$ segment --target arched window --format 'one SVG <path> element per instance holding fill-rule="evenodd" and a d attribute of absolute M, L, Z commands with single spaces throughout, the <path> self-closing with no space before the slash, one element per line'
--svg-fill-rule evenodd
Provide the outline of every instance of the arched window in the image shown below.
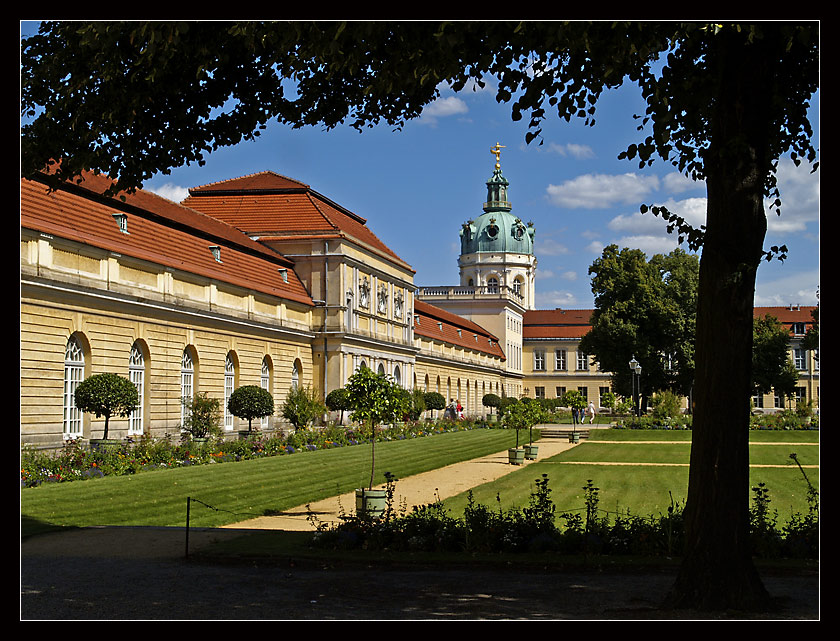
<path fill-rule="evenodd" d="M 397 364 L 394 368 L 394 381 L 397 386 L 401 386 L 401 374 L 400 369 L 398 365 Z"/>
<path fill-rule="evenodd" d="M 129 379 L 137 388 L 139 402 L 137 407 L 129 416 L 129 427 L 128 431 L 129 435 L 141 435 L 144 431 L 144 393 L 145 371 L 145 360 L 139 342 L 136 340 L 132 346 L 129 358 Z"/>
<path fill-rule="evenodd" d="M 261 369 L 261 375 L 260 384 L 261 388 L 271 393 L 271 362 L 269 357 L 265 356 L 263 359 Z M 263 417 L 261 420 L 261 429 L 268 429 L 269 417 Z"/>
<path fill-rule="evenodd" d="M 229 352 L 226 357 L 225 366 L 224 391 L 224 424 L 226 430 L 232 430 L 234 425 L 234 417 L 228 410 L 228 401 L 235 388 L 236 374 L 236 367 L 233 353 Z"/>
<path fill-rule="evenodd" d="M 378 374 L 383 374 L 386 372 L 382 363 L 380 363 L 377 370 Z"/>
<path fill-rule="evenodd" d="M 84 353 L 80 342 L 75 336 L 71 336 L 66 344 L 64 370 L 64 402 L 63 425 L 63 436 L 66 440 L 82 437 L 82 412 L 76 407 L 74 397 L 76 388 L 83 379 L 85 367 Z"/>
<path fill-rule="evenodd" d="M 523 284 L 521 279 L 517 278 L 513 280 L 513 292 L 518 296 L 522 296 L 522 286 Z"/>
<path fill-rule="evenodd" d="M 494 277 L 490 277 L 487 282 L 488 293 L 492 293 L 494 294 L 499 292 L 499 283 L 498 279 Z"/>
<path fill-rule="evenodd" d="M 292 378 L 291 385 L 292 389 L 297 389 L 300 384 L 301 378 L 301 364 L 299 360 L 295 360 L 292 371 Z"/>
<path fill-rule="evenodd" d="M 190 348 L 186 347 L 182 353 L 181 374 L 181 425 L 184 425 L 188 415 L 194 393 L 195 373 L 194 362 Z"/>

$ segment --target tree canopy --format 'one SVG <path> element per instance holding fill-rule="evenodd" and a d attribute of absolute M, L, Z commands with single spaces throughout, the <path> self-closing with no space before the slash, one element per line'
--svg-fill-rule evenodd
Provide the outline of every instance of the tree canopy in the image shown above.
<path fill-rule="evenodd" d="M 768 314 L 763 317 L 754 319 L 754 332 L 752 374 L 755 393 L 765 394 L 773 390 L 784 396 L 788 396 L 793 393 L 798 381 L 798 374 L 789 355 L 790 330 L 776 318 Z"/>
<path fill-rule="evenodd" d="M 627 365 L 634 356 L 642 365 L 642 389 L 646 394 L 666 388 L 687 396 L 694 380 L 694 346 L 699 265 L 697 257 L 678 248 L 667 255 L 656 254 L 649 260 L 641 250 L 608 245 L 589 270 L 596 307 L 591 318 L 592 329 L 580 341 L 580 350 L 593 356 L 602 370 L 613 372 L 613 388 L 629 396 L 631 388 L 631 375 Z"/>

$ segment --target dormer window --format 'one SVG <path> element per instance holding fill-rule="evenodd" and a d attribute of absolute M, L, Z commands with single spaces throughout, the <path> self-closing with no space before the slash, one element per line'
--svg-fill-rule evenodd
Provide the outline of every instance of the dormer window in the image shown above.
<path fill-rule="evenodd" d="M 288 283 L 288 270 L 285 268 L 281 268 L 278 270 L 284 283 Z"/>
<path fill-rule="evenodd" d="M 222 262 L 221 257 L 221 250 L 220 246 L 212 245 L 214 246 L 208 246 L 211 252 L 215 261 L 220 263 Z"/>
<path fill-rule="evenodd" d="M 118 225 L 119 230 L 121 233 L 128 234 L 127 225 L 127 214 L 123 213 L 113 213 L 112 215 Z"/>

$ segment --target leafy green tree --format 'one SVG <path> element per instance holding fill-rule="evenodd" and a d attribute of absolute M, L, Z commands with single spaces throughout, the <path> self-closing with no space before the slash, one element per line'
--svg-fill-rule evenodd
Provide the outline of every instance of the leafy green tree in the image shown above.
<path fill-rule="evenodd" d="M 309 387 L 296 386 L 289 389 L 280 413 L 293 425 L 296 430 L 306 427 L 315 421 L 318 417 L 323 415 L 326 409 L 317 392 Z"/>
<path fill-rule="evenodd" d="M 669 389 L 686 396 L 694 382 L 695 315 L 699 266 L 697 257 L 677 248 L 668 255 L 656 254 L 649 261 L 641 250 L 608 245 L 590 267 L 595 306 L 591 319 L 592 328 L 580 341 L 580 350 L 593 356 L 603 370 L 612 372 L 613 388 L 628 396 L 632 394 L 632 376 L 628 364 L 634 356 L 642 365 L 640 398 L 642 407 L 647 407 L 647 398 L 653 390 Z"/>
<path fill-rule="evenodd" d="M 310 125 L 332 127 L 345 122 L 360 130 L 381 122 L 399 128 L 440 95 L 440 86 L 459 90 L 493 83 L 497 101 L 510 104 L 513 120 L 529 117 L 526 143 L 540 138 L 542 122 L 553 112 L 558 118 L 593 124 L 600 95 L 629 81 L 637 85 L 645 104 L 638 139 L 618 155 L 646 167 L 660 158 L 708 187 L 706 227 L 697 230 L 663 206 L 641 207 L 662 218 L 693 249 L 702 246 L 697 313 L 695 409 L 686 511 L 686 547 L 678 576 L 666 602 L 673 607 L 756 609 L 768 607 L 769 597 L 752 562 L 747 535 L 749 503 L 748 408 L 751 389 L 752 309 L 756 270 L 765 258 L 786 256 L 785 246 L 764 248 L 767 225 L 764 202 L 781 211 L 775 171 L 782 154 L 818 167 L 809 118 L 810 102 L 819 85 L 819 23 L 714 24 L 667 22 L 396 22 L 262 23 L 258 22 L 140 23 L 45 22 L 38 34 L 21 43 L 21 175 L 32 178 L 49 165 L 54 186 L 88 169 L 111 175 L 116 190 L 136 187 L 153 174 L 193 162 L 203 163 L 203 154 L 257 135 L 272 118 L 296 127 Z"/>
<path fill-rule="evenodd" d="M 74 399 L 76 407 L 83 412 L 92 413 L 98 418 L 105 417 L 103 439 L 108 439 L 109 421 L 112 416 L 127 416 L 138 407 L 139 396 L 136 386 L 127 378 L 111 373 L 104 373 L 91 376 L 79 383 L 75 390 Z"/>
<path fill-rule="evenodd" d="M 272 394 L 259 386 L 252 385 L 238 387 L 231 394 L 228 400 L 228 411 L 236 417 L 248 420 L 248 431 L 252 431 L 252 420 L 266 417 L 274 414 L 274 404 Z"/>
<path fill-rule="evenodd" d="M 812 350 L 816 351 L 819 350 L 819 308 L 818 306 L 811 310 L 811 315 L 813 320 L 813 324 L 807 331 L 805 337 L 802 342 L 802 348 L 808 350 Z"/>
<path fill-rule="evenodd" d="M 376 373 L 364 366 L 358 369 L 348 380 L 345 386 L 349 393 L 350 403 L 353 419 L 365 426 L 371 439 L 371 469 L 369 489 L 373 488 L 375 471 L 375 452 L 376 430 L 377 425 L 386 422 L 391 422 L 403 416 L 407 409 L 406 399 L 402 388 L 397 385 L 385 373 Z"/>
<path fill-rule="evenodd" d="M 774 389 L 783 396 L 790 396 L 794 391 L 798 382 L 798 374 L 789 354 L 790 331 L 772 315 L 767 314 L 763 317 L 754 319 L 752 374 L 755 393 L 765 394 Z"/>

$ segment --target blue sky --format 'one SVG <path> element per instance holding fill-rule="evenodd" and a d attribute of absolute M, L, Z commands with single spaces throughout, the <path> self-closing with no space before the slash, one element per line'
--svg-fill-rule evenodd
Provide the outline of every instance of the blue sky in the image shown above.
<path fill-rule="evenodd" d="M 415 283 L 420 286 L 458 284 L 459 225 L 481 214 L 495 159 L 490 150 L 497 142 L 505 146 L 500 159 L 503 173 L 510 183 L 509 196 L 515 215 L 536 225 L 537 305 L 540 309 L 593 307 L 588 270 L 606 244 L 640 248 L 650 254 L 672 251 L 677 245 L 676 236 L 668 235 L 662 219 L 639 213 L 639 204 L 662 204 L 698 225 L 704 221 L 705 185 L 693 184 L 663 161 L 641 170 L 636 162 L 616 160 L 619 152 L 641 138 L 632 116 L 643 111 L 636 87 L 627 86 L 601 96 L 594 128 L 549 116 L 543 127 L 543 145 L 525 144 L 526 122 L 512 122 L 509 105 L 496 103 L 492 86 L 482 91 L 443 92 L 440 99 L 425 109 L 422 117 L 396 132 L 382 125 L 359 132 L 345 126 L 327 132 L 316 128 L 296 129 L 274 123 L 255 140 L 212 152 L 204 166 L 184 166 L 146 182 L 145 187 L 177 202 L 186 196 L 186 188 L 268 170 L 296 179 L 367 219 L 370 229 L 416 270 Z M 783 206 L 781 218 L 771 213 L 765 246 L 787 244 L 788 260 L 763 263 L 758 271 L 755 305 L 816 304 L 819 281 L 819 175 L 781 160 L 779 178 Z M 819 150 L 819 101 L 814 98 L 812 121 Z"/>

